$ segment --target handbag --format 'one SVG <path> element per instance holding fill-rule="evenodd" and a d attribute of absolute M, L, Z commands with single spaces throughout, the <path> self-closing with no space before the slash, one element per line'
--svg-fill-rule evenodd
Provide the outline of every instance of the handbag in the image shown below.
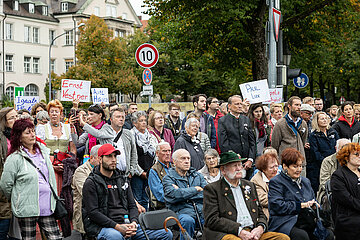
<path fill-rule="evenodd" d="M 316 225 L 315 229 L 313 233 L 315 237 L 319 240 L 326 240 L 329 234 L 328 230 L 324 227 L 323 221 L 324 221 L 320 214 L 320 210 L 318 206 L 316 204 L 316 217 L 317 217 L 316 221 Z"/>
<path fill-rule="evenodd" d="M 308 207 L 309 208 L 301 208 L 299 215 L 298 213 L 298 218 L 296 223 L 295 224 L 296 227 L 304 230 L 309 233 L 311 233 L 315 230 L 316 226 L 316 214 L 314 210 L 312 208 Z"/>
<path fill-rule="evenodd" d="M 49 185 L 52 193 L 56 201 L 56 206 L 53 215 L 57 221 L 67 216 L 68 214 L 68 212 L 65 206 L 64 199 L 61 199 L 59 198 L 49 182 L 48 183 Z M 41 171 L 33 162 L 30 158 L 26 157 L 24 158 L 40 173 L 45 180 L 46 180 L 46 178 L 44 174 Z"/>

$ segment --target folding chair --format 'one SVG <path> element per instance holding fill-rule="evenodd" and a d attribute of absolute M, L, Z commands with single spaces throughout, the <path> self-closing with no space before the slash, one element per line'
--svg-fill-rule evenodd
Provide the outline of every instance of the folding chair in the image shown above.
<path fill-rule="evenodd" d="M 145 230 L 155 230 L 164 229 L 164 223 L 167 218 L 170 217 L 177 219 L 177 215 L 172 211 L 168 209 L 161 209 L 163 210 L 159 210 L 142 213 L 139 216 L 139 223 L 144 233 L 146 239 L 149 240 L 149 238 Z M 167 227 L 176 225 L 178 223 L 173 219 L 170 220 L 165 223 Z"/>

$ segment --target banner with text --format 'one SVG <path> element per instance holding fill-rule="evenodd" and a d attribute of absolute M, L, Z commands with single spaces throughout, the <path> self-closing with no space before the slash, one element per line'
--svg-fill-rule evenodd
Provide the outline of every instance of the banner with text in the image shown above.
<path fill-rule="evenodd" d="M 283 88 L 270 88 L 269 91 L 271 100 L 269 101 L 263 102 L 263 104 L 280 103 L 282 103 L 283 99 Z"/>
<path fill-rule="evenodd" d="M 102 102 L 106 104 L 109 104 L 108 89 L 109 88 L 91 88 L 92 100 L 94 104 L 101 104 Z"/>
<path fill-rule="evenodd" d="M 39 96 L 17 96 L 15 99 L 15 110 L 20 110 L 25 109 L 29 111 L 31 111 L 32 107 L 37 103 L 39 102 Z"/>
<path fill-rule="evenodd" d="M 244 99 L 246 99 L 252 104 L 260 102 L 265 102 L 270 100 L 271 98 L 270 97 L 268 83 L 266 79 L 263 80 L 255 81 L 242 84 L 239 85 L 242 94 Z"/>
<path fill-rule="evenodd" d="M 72 101 L 79 98 L 80 102 L 90 102 L 91 100 L 90 95 L 91 81 L 78 80 L 68 79 L 62 79 L 61 86 L 61 101 Z"/>

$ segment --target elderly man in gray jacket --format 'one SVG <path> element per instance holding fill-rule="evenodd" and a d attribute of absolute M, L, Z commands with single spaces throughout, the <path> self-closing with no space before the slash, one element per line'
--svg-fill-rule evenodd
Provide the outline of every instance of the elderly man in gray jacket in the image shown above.
<path fill-rule="evenodd" d="M 141 167 L 138 164 L 138 159 L 136 146 L 134 137 L 129 130 L 123 128 L 125 120 L 125 111 L 121 108 L 117 108 L 110 112 L 111 125 L 105 124 L 100 130 L 94 129 L 91 125 L 87 124 L 81 116 L 79 118 L 79 123 L 83 128 L 86 133 L 90 134 L 97 139 L 98 143 L 102 145 L 108 143 L 112 144 L 115 148 L 121 152 L 121 154 L 117 156 L 117 168 L 125 173 L 126 176 L 140 175 L 143 171 Z"/>

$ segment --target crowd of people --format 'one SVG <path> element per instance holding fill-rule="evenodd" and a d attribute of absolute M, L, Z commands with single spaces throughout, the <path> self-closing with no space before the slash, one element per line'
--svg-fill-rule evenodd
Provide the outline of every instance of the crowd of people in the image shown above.
<path fill-rule="evenodd" d="M 92 105 L 87 109 L 80 109 L 79 101 L 75 100 L 68 116 L 64 115 L 64 108 L 59 100 L 34 105 L 30 112 L 9 107 L 0 110 L 0 239 L 35 239 L 39 232 L 46 239 L 60 239 L 71 235 L 72 230 L 79 232 L 83 239 L 145 239 L 145 235 L 139 225 L 139 214 L 167 208 L 175 212 L 181 225 L 192 238 L 209 240 L 322 239 L 356 239 L 360 232 L 357 226 L 360 221 L 360 105 L 348 101 L 339 106 L 334 105 L 324 111 L 323 99 L 291 97 L 285 104 L 251 104 L 238 95 L 233 95 L 225 103 L 214 97 L 199 94 L 193 97 L 193 111 L 187 112 L 184 118 L 180 118 L 181 106 L 175 102 L 169 104 L 167 113 L 158 110 L 138 111 L 136 103 L 124 104 Z M 174 239 L 176 235 L 176 227 L 173 231 L 157 230 L 145 230 L 149 239 Z M 55 215 L 59 198 L 63 199 L 69 216 L 58 219 Z M 187 239 L 180 232 L 179 239 Z"/>

